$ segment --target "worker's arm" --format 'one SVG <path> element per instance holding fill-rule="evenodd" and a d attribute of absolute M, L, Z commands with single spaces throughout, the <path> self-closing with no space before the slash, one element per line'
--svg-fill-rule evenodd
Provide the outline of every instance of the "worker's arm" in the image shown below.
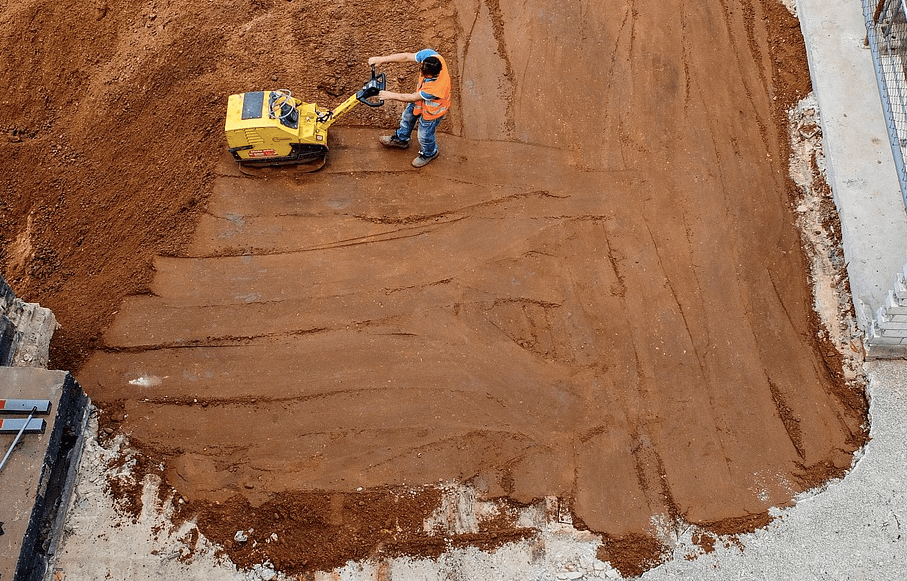
<path fill-rule="evenodd" d="M 385 90 L 381 90 L 378 95 L 378 99 L 383 100 L 393 100 L 405 102 L 415 102 L 422 101 L 423 98 L 420 92 L 416 92 L 407 94 L 393 92 Z"/>
<path fill-rule="evenodd" d="M 374 56 L 369 58 L 368 63 L 370 65 L 377 65 L 392 62 L 397 63 L 416 62 L 416 53 L 395 53 L 395 54 L 384 56 Z"/>

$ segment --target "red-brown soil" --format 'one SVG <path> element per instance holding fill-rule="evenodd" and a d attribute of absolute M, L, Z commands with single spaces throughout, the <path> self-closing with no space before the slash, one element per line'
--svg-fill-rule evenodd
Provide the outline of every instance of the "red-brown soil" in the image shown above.
<path fill-rule="evenodd" d="M 810 89 L 799 25 L 777 0 L 640 1 L 578 3 L 461 0 L 389 3 L 267 0 L 104 2 L 76 6 L 24 0 L 0 8 L 2 50 L 0 265 L 19 297 L 52 308 L 62 326 L 52 342 L 53 366 L 71 369 L 103 411 L 103 428 L 126 434 L 186 502 L 204 534 L 216 540 L 242 565 L 267 559 L 291 572 L 331 566 L 347 558 L 400 550 L 435 555 L 439 541 L 419 535 L 415 522 L 432 508 L 430 488 L 400 507 L 405 488 L 449 480 L 490 482 L 489 494 L 524 503 L 552 494 L 570 500 L 576 521 L 605 536 L 604 553 L 625 573 L 634 574 L 659 560 L 653 515 L 697 523 L 717 534 L 733 534 L 767 521 L 767 509 L 844 472 L 866 436 L 866 400 L 843 383 L 839 359 L 817 340 L 806 265 L 792 215 L 785 110 Z M 409 169 L 410 152 L 381 151 L 373 138 L 395 122 L 400 107 L 358 108 L 331 130 L 332 149 L 326 169 L 303 177 L 243 178 L 224 155 L 223 116 L 228 94 L 281 86 L 324 106 L 338 103 L 366 80 L 368 56 L 429 46 L 444 53 L 455 75 L 455 108 L 438 138 L 443 156 L 419 174 Z M 254 554 L 230 540 L 238 529 L 295 518 L 307 526 L 288 526 Z M 410 89 L 414 69 L 399 64 L 387 68 L 391 89 Z M 479 544 L 524 534 L 513 528 L 472 539 Z"/>

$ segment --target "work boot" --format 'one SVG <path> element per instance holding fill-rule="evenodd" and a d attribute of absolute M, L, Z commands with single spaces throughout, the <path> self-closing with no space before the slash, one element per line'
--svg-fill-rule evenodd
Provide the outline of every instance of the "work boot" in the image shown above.
<path fill-rule="evenodd" d="M 430 156 L 426 156 L 420 152 L 419 156 L 412 161 L 412 166 L 418 168 L 423 167 L 439 156 L 439 149 L 434 154 Z"/>
<path fill-rule="evenodd" d="M 409 141 L 404 141 L 398 138 L 396 134 L 389 136 L 383 136 L 379 138 L 381 144 L 387 147 L 392 147 L 401 148 L 405 149 L 409 147 Z"/>

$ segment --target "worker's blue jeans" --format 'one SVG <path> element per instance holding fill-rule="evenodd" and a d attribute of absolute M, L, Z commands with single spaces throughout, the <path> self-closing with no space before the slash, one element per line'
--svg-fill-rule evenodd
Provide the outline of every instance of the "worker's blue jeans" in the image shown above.
<path fill-rule="evenodd" d="M 431 157 L 437 153 L 437 147 L 435 137 L 435 132 L 443 117 L 431 120 L 424 120 L 421 115 L 413 115 L 415 104 L 411 102 L 407 104 L 401 118 L 400 126 L 396 132 L 397 138 L 402 141 L 409 141 L 416 124 L 418 124 L 418 129 L 417 134 L 421 149 L 420 154 L 427 157 Z"/>

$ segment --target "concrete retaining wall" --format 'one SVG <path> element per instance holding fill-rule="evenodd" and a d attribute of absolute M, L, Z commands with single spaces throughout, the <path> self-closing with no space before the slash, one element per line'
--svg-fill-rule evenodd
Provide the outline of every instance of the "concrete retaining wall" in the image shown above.
<path fill-rule="evenodd" d="M 47 368 L 49 358 L 49 344 L 56 327 L 56 319 L 51 311 L 35 303 L 26 303 L 16 297 L 13 291 L 0 275 L 0 366 L 30 367 Z"/>
<path fill-rule="evenodd" d="M 44 433 L 23 435 L 19 441 L 10 434 L 0 435 L 0 455 L 9 455 L 0 474 L 0 522 L 0 547 L 0 581 L 45 581 L 48 577 L 48 564 L 54 555 L 69 502 L 83 444 L 90 401 L 68 372 L 47 370 L 50 340 L 56 327 L 55 317 L 49 309 L 19 300 L 4 279 L 0 276 L 0 398 L 49 400 L 51 413 L 44 417 L 48 427 Z"/>

